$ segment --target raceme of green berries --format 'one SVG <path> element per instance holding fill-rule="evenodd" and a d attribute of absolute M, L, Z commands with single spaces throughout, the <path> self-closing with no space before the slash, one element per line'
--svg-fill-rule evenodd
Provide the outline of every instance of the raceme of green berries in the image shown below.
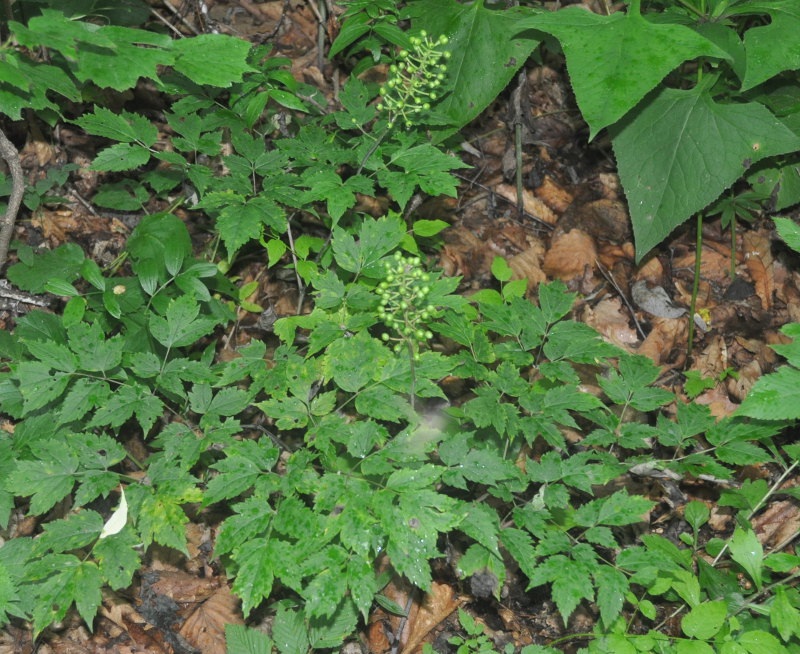
<path fill-rule="evenodd" d="M 424 328 L 426 324 L 434 315 L 437 309 L 428 300 L 431 276 L 421 268 L 421 261 L 419 257 L 406 257 L 398 252 L 391 259 L 384 261 L 385 276 L 383 281 L 378 285 L 377 292 L 381 299 L 378 314 L 379 319 L 390 329 L 398 333 L 394 347 L 395 351 L 400 351 L 404 343 L 410 343 L 416 349 L 419 343 L 432 338 L 433 334 Z M 387 332 L 382 335 L 383 341 L 388 341 L 392 338 Z"/>
<path fill-rule="evenodd" d="M 388 82 L 380 89 L 381 101 L 377 106 L 379 111 L 386 109 L 389 113 L 389 125 L 392 126 L 397 116 L 402 117 L 406 126 L 410 127 L 413 123 L 413 115 L 430 108 L 430 102 L 438 99 L 440 88 L 445 78 L 446 64 L 440 60 L 450 58 L 450 52 L 442 51 L 436 48 L 447 44 L 449 40 L 444 34 L 436 40 L 430 39 L 426 31 L 422 30 L 419 37 L 410 37 L 412 50 L 401 50 L 398 54 L 398 62 L 390 66 Z"/>

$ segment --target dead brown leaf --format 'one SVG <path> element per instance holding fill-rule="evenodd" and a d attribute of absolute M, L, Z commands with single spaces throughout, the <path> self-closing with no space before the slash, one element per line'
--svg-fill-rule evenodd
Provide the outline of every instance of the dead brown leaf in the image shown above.
<path fill-rule="evenodd" d="M 637 333 L 629 324 L 630 316 L 627 310 L 618 298 L 605 298 L 593 307 L 585 306 L 581 320 L 594 328 L 609 341 L 628 351 L 633 351 L 631 347 L 639 341 Z"/>
<path fill-rule="evenodd" d="M 73 210 L 69 209 L 49 211 L 48 210 L 37 212 L 31 220 L 31 224 L 41 230 L 46 239 L 54 244 L 60 244 L 67 239 L 67 234 L 73 233 L 78 231 L 80 226 Z"/>
<path fill-rule="evenodd" d="M 748 271 L 755 286 L 756 292 L 761 299 L 763 308 L 768 311 L 772 306 L 772 297 L 775 289 L 772 266 L 773 260 L 768 236 L 764 232 L 749 231 L 744 234 L 743 241 L 745 252 L 745 261 Z"/>
<path fill-rule="evenodd" d="M 523 208 L 525 212 L 547 224 L 551 225 L 555 225 L 557 220 L 557 216 L 549 206 L 542 200 L 536 197 L 532 192 L 527 189 L 523 189 Z M 515 187 L 507 184 L 498 184 L 494 189 L 497 194 L 503 197 L 513 205 L 517 203 L 517 191 Z"/>
<path fill-rule="evenodd" d="M 732 403 L 726 389 L 719 385 L 703 393 L 693 400 L 695 403 L 708 406 L 711 413 L 715 418 L 720 419 L 730 415 L 739 408 L 739 405 Z"/>
<path fill-rule="evenodd" d="M 466 280 L 470 280 L 477 275 L 488 271 L 494 256 L 480 239 L 475 236 L 472 231 L 461 225 L 457 225 L 442 232 L 445 245 L 440 254 L 440 264 L 446 276 L 453 276 L 460 275 Z"/>
<path fill-rule="evenodd" d="M 710 248 L 704 243 L 701 253 L 701 268 L 700 275 L 704 280 L 724 284 L 729 281 L 729 271 L 730 265 L 729 258 Z M 673 268 L 678 269 L 684 268 L 693 272 L 695 264 L 695 251 L 688 251 L 683 256 L 676 258 L 673 264 Z"/>
<path fill-rule="evenodd" d="M 550 208 L 560 213 L 565 211 L 573 201 L 573 195 L 570 193 L 549 176 L 545 176 L 544 180 L 540 186 L 536 188 L 534 192 L 537 198 L 543 201 Z"/>
<path fill-rule="evenodd" d="M 528 279 L 528 290 L 538 286 L 542 282 L 547 279 L 542 269 L 542 264 L 544 256 L 544 245 L 540 240 L 535 239 L 529 248 L 507 259 L 508 264 L 513 272 L 512 279 Z"/>
<path fill-rule="evenodd" d="M 402 654 L 411 654 L 432 630 L 445 619 L 462 604 L 464 600 L 456 597 L 454 589 L 450 585 L 432 581 L 430 592 L 426 593 L 421 604 L 413 607 L 408 619 L 410 627 L 407 638 L 403 644 Z"/>
<path fill-rule="evenodd" d="M 638 353 L 650 357 L 656 365 L 665 365 L 673 350 L 677 350 L 677 356 L 675 361 L 670 362 L 670 367 L 676 367 L 682 364 L 686 356 L 686 344 L 687 318 L 653 318 L 651 331 L 640 347 Z"/>
<path fill-rule="evenodd" d="M 227 586 L 222 586 L 210 597 L 198 606 L 195 610 L 186 620 L 180 629 L 179 634 L 205 654 L 226 654 L 225 624 L 245 624 L 239 606 L 239 601 L 231 592 Z"/>
<path fill-rule="evenodd" d="M 631 234 L 630 221 L 624 204 L 618 200 L 601 199 L 582 203 L 577 199 L 558 221 L 558 228 L 566 232 L 572 229 L 577 228 L 591 235 L 595 240 L 619 245 L 631 241 Z"/>
<path fill-rule="evenodd" d="M 794 502 L 786 500 L 773 503 L 762 513 L 753 518 L 752 525 L 762 545 L 775 547 L 796 536 L 800 529 L 800 508 Z"/>
<path fill-rule="evenodd" d="M 556 233 L 553 237 L 550 248 L 545 256 L 543 267 L 544 272 L 551 277 L 567 280 L 584 275 L 586 268 L 593 269 L 597 258 L 597 253 L 594 240 L 585 232 L 579 229 L 573 229 L 567 233 Z"/>
<path fill-rule="evenodd" d="M 728 378 L 726 385 L 729 394 L 736 400 L 743 401 L 756 381 L 762 376 L 763 371 L 757 359 L 753 359 L 752 361 L 738 369 L 738 374 L 736 378 L 732 377 Z"/>

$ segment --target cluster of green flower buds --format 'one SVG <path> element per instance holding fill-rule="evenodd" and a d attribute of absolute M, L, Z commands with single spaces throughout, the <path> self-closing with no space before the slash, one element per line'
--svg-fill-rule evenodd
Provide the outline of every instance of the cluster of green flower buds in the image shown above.
<path fill-rule="evenodd" d="M 391 330 L 397 333 L 398 337 L 392 337 L 388 332 L 381 335 L 384 341 L 395 341 L 394 349 L 397 353 L 405 346 L 411 346 L 414 353 L 418 353 L 420 343 L 433 338 L 433 334 L 424 327 L 436 313 L 436 307 L 429 302 L 431 275 L 421 268 L 421 261 L 419 257 L 405 257 L 398 251 L 392 258 L 384 262 L 385 272 L 384 280 L 378 285 L 377 292 L 381 299 L 377 317 Z"/>
<path fill-rule="evenodd" d="M 393 125 L 398 116 L 402 118 L 407 128 L 413 124 L 414 114 L 430 109 L 430 103 L 439 97 L 440 89 L 445 77 L 446 64 L 440 60 L 450 58 L 450 52 L 437 49 L 449 42 L 447 36 L 443 35 L 436 40 L 430 38 L 425 30 L 421 30 L 419 38 L 415 36 L 410 38 L 412 50 L 401 50 L 398 54 L 398 62 L 390 65 L 388 81 L 380 90 L 381 100 L 377 107 L 379 111 L 386 109 L 389 113 L 389 127 Z"/>

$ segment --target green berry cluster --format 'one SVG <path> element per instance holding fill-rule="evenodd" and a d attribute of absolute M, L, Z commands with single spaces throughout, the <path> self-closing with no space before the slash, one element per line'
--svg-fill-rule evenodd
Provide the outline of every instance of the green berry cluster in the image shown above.
<path fill-rule="evenodd" d="M 430 109 L 430 102 L 439 98 L 440 88 L 445 78 L 446 64 L 440 60 L 450 58 L 451 52 L 437 49 L 448 43 L 448 38 L 442 34 L 436 41 L 430 38 L 425 30 L 421 30 L 419 37 L 411 37 L 412 50 L 401 50 L 398 54 L 398 62 L 390 66 L 388 79 L 384 87 L 380 89 L 381 100 L 377 107 L 379 111 L 386 109 L 389 113 L 389 127 L 393 125 L 397 117 L 401 117 L 407 127 L 412 127 L 414 114 Z"/>
<path fill-rule="evenodd" d="M 388 332 L 381 336 L 384 341 L 395 340 L 394 349 L 398 353 L 404 346 L 410 346 L 414 353 L 418 352 L 421 343 L 433 338 L 433 334 L 424 328 L 436 312 L 436 307 L 429 302 L 431 275 L 421 268 L 421 261 L 419 257 L 405 257 L 398 251 L 392 258 L 384 262 L 385 274 L 384 280 L 378 285 L 377 292 L 381 299 L 377 317 L 391 330 L 395 331 L 399 336 L 393 339 Z"/>

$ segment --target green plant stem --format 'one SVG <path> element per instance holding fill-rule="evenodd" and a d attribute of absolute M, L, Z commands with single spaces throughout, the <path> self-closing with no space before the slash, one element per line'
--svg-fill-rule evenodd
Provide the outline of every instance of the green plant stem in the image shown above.
<path fill-rule="evenodd" d="M 521 215 L 523 211 L 523 192 L 522 169 L 522 126 L 518 119 L 515 125 L 515 141 L 516 173 L 517 209 L 519 214 Z"/>
<path fill-rule="evenodd" d="M 689 317 L 687 355 L 687 362 L 692 353 L 694 342 L 694 317 L 696 309 L 696 302 L 699 289 L 702 255 L 702 231 L 703 213 L 698 213 L 696 217 L 696 240 L 695 244 L 696 250 L 694 275 Z"/>
<path fill-rule="evenodd" d="M 734 214 L 731 219 L 730 226 L 731 239 L 730 274 L 731 279 L 735 279 L 736 273 L 736 215 Z"/>
<path fill-rule="evenodd" d="M 690 3 L 685 0 L 678 0 L 679 3 L 697 16 L 702 18 L 704 15 L 699 9 Z"/>
<path fill-rule="evenodd" d="M 592 633 L 580 633 L 576 634 L 570 634 L 554 640 L 547 644 L 551 647 L 557 644 L 571 640 L 576 639 L 592 639 L 596 638 L 596 635 Z"/>
<path fill-rule="evenodd" d="M 410 376 L 409 399 L 412 410 L 415 410 L 415 375 L 414 346 L 411 340 L 406 340 L 407 348 L 409 353 L 410 371 Z"/>
<path fill-rule="evenodd" d="M 390 130 L 391 129 L 387 128 L 381 133 L 371 146 L 361 161 L 357 170 L 356 175 L 360 174 L 369 158 L 377 149 Z"/>
<path fill-rule="evenodd" d="M 784 481 L 799 464 L 800 466 L 800 461 L 796 461 L 790 466 L 784 472 L 774 484 L 770 488 L 764 496 L 752 510 L 747 515 L 746 520 L 749 521 L 761 507 L 769 497 L 771 497 Z M 730 539 L 725 544 L 712 562 L 712 566 L 717 564 L 728 548 Z"/>
<path fill-rule="evenodd" d="M 754 599 L 766 595 L 775 588 L 782 585 L 788 586 L 791 581 L 800 577 L 800 572 L 796 572 L 788 577 L 775 582 L 765 587 L 750 599 Z M 734 616 L 737 615 L 748 608 L 753 605 L 753 602 L 749 602 L 741 606 L 730 615 Z"/>

